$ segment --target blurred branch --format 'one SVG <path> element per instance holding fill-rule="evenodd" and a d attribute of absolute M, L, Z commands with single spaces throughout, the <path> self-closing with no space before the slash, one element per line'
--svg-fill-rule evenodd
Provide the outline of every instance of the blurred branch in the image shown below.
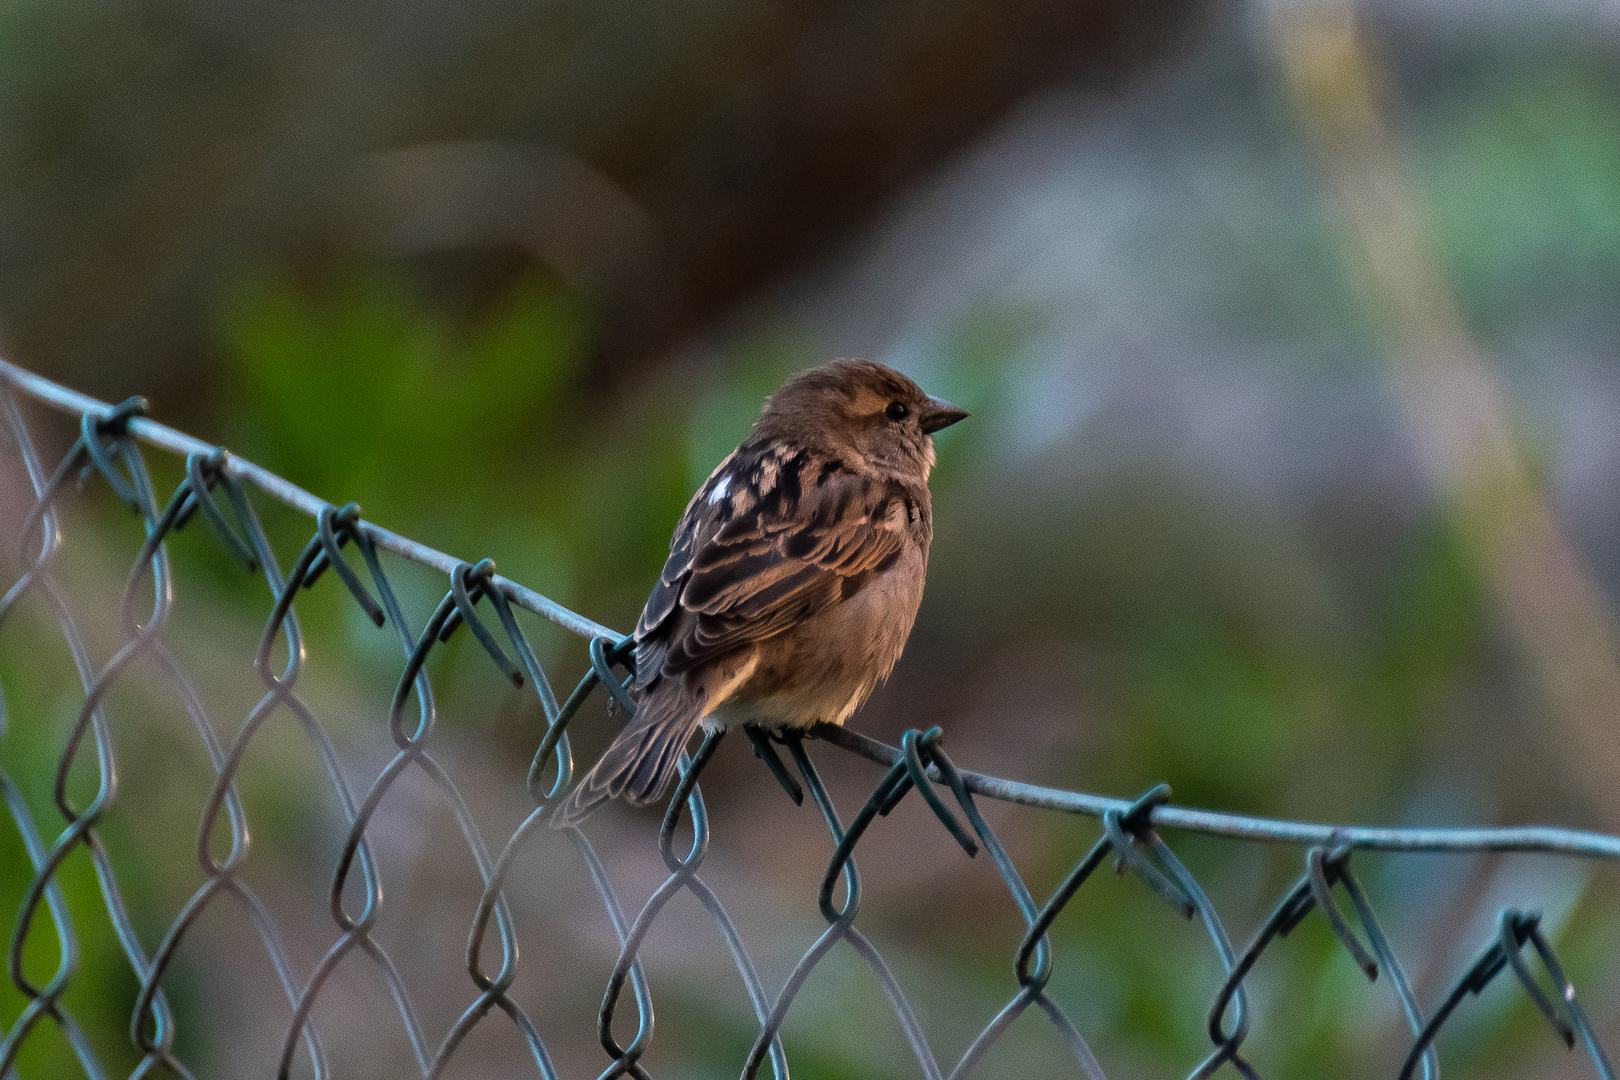
<path fill-rule="evenodd" d="M 1611 612 L 1556 519 L 1548 496 L 1528 467 L 1511 421 L 1507 395 L 1467 327 L 1441 267 L 1420 194 L 1380 107 L 1381 72 L 1347 0 L 1281 0 L 1270 7 L 1271 27 L 1290 90 L 1316 143 L 1345 227 L 1352 274 L 1385 341 L 1394 382 L 1422 462 L 1442 494 L 1465 547 L 1485 575 L 1513 641 L 1548 696 L 1557 738 L 1572 773 L 1609 826 L 1620 822 L 1620 803 L 1611 796 L 1620 758 L 1613 704 L 1620 700 L 1617 636 Z"/>

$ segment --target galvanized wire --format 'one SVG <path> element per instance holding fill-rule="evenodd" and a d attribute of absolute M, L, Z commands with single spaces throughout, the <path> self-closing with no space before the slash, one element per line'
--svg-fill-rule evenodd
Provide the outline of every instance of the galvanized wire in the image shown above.
<path fill-rule="evenodd" d="M 71 854 L 86 850 L 120 948 L 139 985 L 128 1032 L 141 1060 L 131 1075 L 192 1075 L 174 1050 L 178 1018 L 163 985 L 177 952 L 207 910 L 227 898 L 243 911 L 292 1010 L 275 1068 L 285 1078 L 301 1056 L 317 1079 L 333 1074 L 313 1013 L 334 973 L 358 953 L 383 981 L 422 1077 L 439 1077 L 474 1028 L 498 1010 L 514 1027 L 543 1080 L 559 1077 L 541 1029 L 510 994 L 518 975 L 517 941 L 505 888 L 509 871 L 574 780 L 567 726 L 598 686 L 622 709 L 634 710 L 626 638 L 496 573 L 489 559 L 471 565 L 363 520 L 355 504 L 334 507 L 258 466 L 143 417 L 139 398 L 113 407 L 0 361 L 0 413 L 35 501 L 11 531 L 27 567 L 0 600 L 0 649 L 25 647 L 7 639 L 7 622 L 27 597 L 45 605 L 75 664 L 84 697 L 55 768 L 53 801 L 65 825 L 48 840 L 14 780 L 0 768 L 0 794 L 33 868 L 8 949 L 8 978 L 28 1003 L 0 1036 L 0 1076 L 11 1080 L 20 1048 L 49 1023 L 63 1036 L 80 1073 L 95 1080 L 109 1075 L 63 999 L 83 959 L 58 872 Z M 965 1079 L 1019 1017 L 1033 1008 L 1053 1025 L 1081 1077 L 1107 1076 L 1079 1029 L 1047 991 L 1055 960 L 1048 930 L 1093 872 L 1111 856 L 1185 918 L 1201 920 L 1226 976 L 1208 1014 L 1211 1051 L 1188 1075 L 1260 1075 L 1242 1053 L 1252 1022 L 1243 984 L 1265 951 L 1315 910 L 1369 980 L 1384 974 L 1414 1035 L 1400 1077 L 1440 1075 L 1434 1036 L 1466 999 L 1508 969 L 1560 1039 L 1583 1050 L 1600 1078 L 1615 1074 L 1534 911 L 1503 910 L 1494 938 L 1427 1017 L 1350 865 L 1357 851 L 1531 852 L 1620 859 L 1620 837 L 1556 828 L 1389 829 L 1286 822 L 1172 806 L 1163 784 L 1133 801 L 1039 787 L 961 769 L 944 753 L 941 730 L 909 731 L 896 748 L 842 728 L 822 727 L 807 737 L 888 767 L 846 828 L 801 734 L 747 732 L 757 754 L 797 804 L 807 790 L 827 826 L 832 852 L 817 899 L 827 926 L 773 996 L 718 895 L 698 876 L 712 839 L 698 778 L 723 735 L 711 733 L 688 759 L 658 836 L 658 851 L 669 875 L 629 917 L 596 849 L 581 828 L 566 829 L 620 944 L 598 1016 L 598 1038 L 607 1059 L 600 1077 L 651 1078 L 643 1060 L 655 1032 L 652 989 L 640 960 L 640 947 L 674 895 L 687 891 L 703 906 L 731 957 L 759 1028 L 739 1072 L 747 1080 L 768 1063 L 777 1080 L 790 1076 L 781 1029 L 810 973 L 842 942 L 869 965 L 926 1080 Z M 855 853 L 870 827 L 914 791 L 968 854 L 986 851 L 1027 928 L 1012 961 L 1018 989 L 948 1069 L 942 1066 L 898 977 L 856 922 L 862 899 Z M 118 793 L 108 693 L 138 660 L 161 671 L 207 754 L 214 776 L 195 847 L 203 879 L 150 953 L 141 940 L 98 827 Z M 436 1040 L 424 1027 L 394 961 L 374 935 L 384 905 L 379 866 L 366 833 L 384 797 L 412 770 L 426 778 L 452 813 L 481 881 L 464 957 L 472 992 L 457 1020 Z M 251 837 L 236 780 L 246 754 L 269 719 L 286 712 L 317 755 L 347 828 L 327 899 L 338 937 L 311 970 L 299 971 L 267 906 L 242 879 Z M 431 751 L 436 712 L 427 663 L 434 650 L 465 625 L 503 678 L 534 693 L 548 726 L 526 775 L 534 807 L 493 854 L 460 791 Z M 231 556 L 267 585 L 272 609 L 252 663 L 265 691 L 226 746 L 190 675 L 163 639 L 175 602 L 167 539 L 199 514 Z M 393 626 L 405 658 L 388 713 L 394 755 L 360 794 L 350 789 L 337 748 L 297 691 L 306 653 L 294 601 L 329 571 L 372 623 Z M 95 666 L 55 565 L 65 542 L 57 504 L 74 496 L 74 479 L 94 475 L 144 521 L 146 532 L 121 597 L 122 643 L 105 665 Z M 1159 834 L 1166 828 L 1305 847 L 1304 870 L 1245 948 L 1237 950 L 1207 894 Z M 1101 818 L 1102 835 L 1042 905 L 977 806 L 977 797 Z M 542 616 L 588 641 L 591 668 L 561 703 L 515 616 L 514 606 Z M 444 573 L 447 592 L 422 627 L 413 629 L 381 558 L 383 551 Z M 313 518 L 313 533 L 285 574 L 256 514 L 248 486 Z M 80 436 L 53 470 L 40 460 L 18 396 L 78 416 Z M 160 506 L 140 445 L 184 456 L 186 476 Z M 22 953 L 39 918 L 56 937 L 56 968 L 43 982 L 25 973 Z M 68 777 L 82 761 L 94 769 L 98 786 L 84 807 L 69 798 Z M 683 813 L 691 821 L 692 843 L 683 855 L 673 843 Z M 222 856 L 211 842 L 220 828 L 229 841 Z M 0 687 L 0 739 L 8 720 Z M 494 970 L 483 954 L 493 931 Z"/>

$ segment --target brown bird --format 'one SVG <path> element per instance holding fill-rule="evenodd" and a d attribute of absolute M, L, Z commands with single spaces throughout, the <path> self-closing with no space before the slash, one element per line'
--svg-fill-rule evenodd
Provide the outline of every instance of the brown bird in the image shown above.
<path fill-rule="evenodd" d="M 748 438 L 718 466 L 688 504 L 671 541 L 669 557 L 634 630 L 637 707 L 627 726 L 555 813 L 555 826 L 575 825 L 603 801 L 623 795 L 636 806 L 657 800 L 676 773 L 679 755 L 695 731 L 748 723 L 771 729 L 807 727 L 820 721 L 842 724 L 892 670 L 908 639 L 923 592 L 933 522 L 927 479 L 936 460 L 932 434 L 968 416 L 966 411 L 925 393 L 908 377 L 875 362 L 840 360 L 801 372 L 768 399 Z"/>

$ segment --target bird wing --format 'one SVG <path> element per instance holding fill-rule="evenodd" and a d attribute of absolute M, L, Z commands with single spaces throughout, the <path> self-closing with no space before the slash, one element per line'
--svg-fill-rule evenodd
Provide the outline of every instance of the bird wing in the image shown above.
<path fill-rule="evenodd" d="M 920 517 L 919 500 L 901 484 L 853 473 L 834 460 L 797 447 L 777 445 L 751 452 L 746 443 L 717 469 L 692 500 L 675 532 L 667 561 L 641 615 L 636 631 L 638 680 L 644 687 L 660 674 L 679 674 L 734 650 L 771 637 L 853 595 L 899 559 L 909 529 Z"/>

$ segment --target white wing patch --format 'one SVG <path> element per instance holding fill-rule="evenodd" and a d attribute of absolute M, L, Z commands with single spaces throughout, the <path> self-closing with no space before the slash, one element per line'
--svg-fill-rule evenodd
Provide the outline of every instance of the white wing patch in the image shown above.
<path fill-rule="evenodd" d="M 711 505 L 717 504 L 725 498 L 728 492 L 731 478 L 729 474 L 722 477 L 714 487 L 706 501 Z"/>

